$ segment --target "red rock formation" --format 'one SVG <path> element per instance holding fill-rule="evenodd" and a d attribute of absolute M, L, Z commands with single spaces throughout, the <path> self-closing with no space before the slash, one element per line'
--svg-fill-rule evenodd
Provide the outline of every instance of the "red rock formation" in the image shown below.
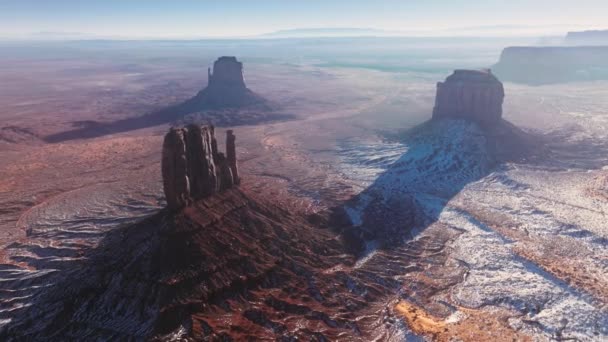
<path fill-rule="evenodd" d="M 214 62 L 213 73 L 208 69 L 208 87 L 235 87 L 246 88 L 243 73 L 243 66 L 242 62 L 237 61 L 236 57 L 223 56 Z"/>
<path fill-rule="evenodd" d="M 228 57 L 224 56 L 215 61 L 213 71 L 208 68 L 208 86 L 199 92 L 196 97 L 188 101 L 184 104 L 189 111 L 226 108 L 236 108 L 252 106 L 261 106 L 267 109 L 267 101 L 247 88 L 245 82 L 243 74 L 243 64 L 234 57 Z"/>
<path fill-rule="evenodd" d="M 163 143 L 162 164 L 163 185 L 168 207 L 172 209 L 176 209 L 187 205 L 189 201 L 190 187 L 190 181 L 188 175 L 186 140 L 184 134 L 186 130 L 172 128 L 166 135 Z"/>
<path fill-rule="evenodd" d="M 477 71 L 475 70 L 455 70 L 453 74 L 447 78 L 445 82 L 439 82 L 437 85 L 437 92 L 435 105 L 433 115 L 433 119 L 446 118 L 460 118 L 472 120 L 482 124 L 491 124 L 499 122 L 502 116 L 502 107 L 504 96 L 504 89 L 502 83 L 488 70 Z"/>
<path fill-rule="evenodd" d="M 185 130 L 187 151 L 188 173 L 190 176 L 190 183 L 191 197 L 196 198 L 202 198 L 218 192 L 220 185 L 217 175 L 217 167 L 214 162 L 217 158 L 217 148 L 215 143 L 214 130 L 212 126 L 207 126 L 203 127 L 194 125 L 190 125 Z"/>
<path fill-rule="evenodd" d="M 231 130 L 227 134 L 227 141 L 231 141 L 227 154 L 231 157 L 227 159 L 222 153 L 217 152 L 217 142 L 215 138 L 213 126 L 204 126 L 190 125 L 185 128 L 172 128 L 165 137 L 163 148 L 162 166 L 163 184 L 168 207 L 172 210 L 176 210 L 188 205 L 194 200 L 207 197 L 221 191 L 232 187 L 238 183 L 238 173 L 236 165 L 235 137 Z"/>
<path fill-rule="evenodd" d="M 236 156 L 236 146 L 235 142 L 237 137 L 233 134 L 233 130 L 227 130 L 226 134 L 226 154 L 228 163 L 233 174 L 234 183 L 238 184 L 240 180 Z"/>

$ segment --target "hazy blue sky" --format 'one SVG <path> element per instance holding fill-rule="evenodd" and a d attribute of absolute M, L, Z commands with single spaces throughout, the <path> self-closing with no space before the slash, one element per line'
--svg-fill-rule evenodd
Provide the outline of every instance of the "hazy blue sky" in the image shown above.
<path fill-rule="evenodd" d="M 16 36 L 38 32 L 80 32 L 89 34 L 131 37 L 191 37 L 214 36 L 245 36 L 285 29 L 319 27 L 360 27 L 404 31 L 428 30 L 467 27 L 513 25 L 531 25 L 530 31 L 551 30 L 559 31 L 571 27 L 608 28 L 608 0 L 220 0 L 214 1 L 194 0 L 0 0 L 0 36 Z"/>

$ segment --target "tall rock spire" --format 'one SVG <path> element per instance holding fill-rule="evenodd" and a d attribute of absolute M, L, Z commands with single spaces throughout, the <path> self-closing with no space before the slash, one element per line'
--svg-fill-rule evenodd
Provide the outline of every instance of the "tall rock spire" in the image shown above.
<path fill-rule="evenodd" d="M 234 183 L 239 185 L 240 180 L 236 156 L 236 137 L 233 133 L 233 130 L 227 130 L 226 135 L 226 153 L 228 165 L 229 165 L 233 175 Z"/>
<path fill-rule="evenodd" d="M 184 128 L 173 128 L 166 134 L 163 145 L 162 167 L 163 185 L 168 207 L 172 210 L 177 210 L 188 205 L 197 199 L 204 198 L 232 187 L 239 182 L 236 160 L 235 136 L 232 131 L 227 132 L 227 156 L 217 151 L 217 143 L 213 126 L 206 126 L 190 125 Z"/>

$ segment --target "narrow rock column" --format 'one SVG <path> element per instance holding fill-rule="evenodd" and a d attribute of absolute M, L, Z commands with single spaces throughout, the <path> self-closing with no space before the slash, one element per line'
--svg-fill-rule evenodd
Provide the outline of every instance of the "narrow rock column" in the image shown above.
<path fill-rule="evenodd" d="M 210 196 L 218 192 L 232 188 L 238 183 L 239 179 L 236 159 L 235 136 L 231 130 L 226 133 L 227 156 L 217 151 L 217 143 L 213 126 L 206 126 L 190 125 L 184 128 L 171 128 L 165 137 L 163 145 L 162 162 L 163 185 L 168 208 L 173 212 L 189 205 L 196 200 Z"/>
<path fill-rule="evenodd" d="M 176 210 L 189 204 L 190 197 L 190 182 L 188 174 L 187 149 L 185 135 L 185 130 L 173 128 L 167 134 L 164 139 L 162 157 L 162 169 L 163 185 L 167 203 L 170 210 Z"/>
<path fill-rule="evenodd" d="M 233 181 L 234 184 L 240 184 L 240 179 L 238 169 L 236 154 L 236 137 L 233 133 L 233 130 L 227 130 L 226 135 L 226 151 L 227 161 L 232 173 Z"/>
<path fill-rule="evenodd" d="M 222 152 L 217 155 L 218 161 L 218 168 L 220 180 L 220 191 L 226 190 L 231 188 L 235 185 L 234 181 L 234 177 L 230 166 L 227 159 Z"/>
<path fill-rule="evenodd" d="M 193 124 L 187 126 L 188 164 L 188 169 L 190 177 L 190 183 L 191 196 L 194 198 L 202 198 L 217 192 L 218 190 L 217 171 L 213 153 L 213 133 L 209 126 L 200 126 Z"/>

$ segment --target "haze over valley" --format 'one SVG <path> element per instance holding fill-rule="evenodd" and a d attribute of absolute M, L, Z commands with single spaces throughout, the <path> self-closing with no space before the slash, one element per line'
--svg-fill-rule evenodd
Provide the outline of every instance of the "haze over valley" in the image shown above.
<path fill-rule="evenodd" d="M 406 28 L 377 26 L 360 16 L 361 26 L 342 21 L 326 28 L 316 21 L 300 29 L 261 26 L 251 38 L 236 29 L 221 39 L 150 39 L 13 38 L 0 41 L 0 340 L 123 340 L 514 341 L 608 340 L 608 68 L 606 32 L 599 25 L 575 23 L 563 28 L 547 21 L 519 26 L 544 28 L 541 33 L 518 34 L 512 25 L 474 24 L 476 35 L 465 29 L 449 33 L 448 27 L 469 27 L 460 22 L 450 22 L 428 35 L 402 35 Z M 419 32 L 434 31 L 420 25 Z"/>

